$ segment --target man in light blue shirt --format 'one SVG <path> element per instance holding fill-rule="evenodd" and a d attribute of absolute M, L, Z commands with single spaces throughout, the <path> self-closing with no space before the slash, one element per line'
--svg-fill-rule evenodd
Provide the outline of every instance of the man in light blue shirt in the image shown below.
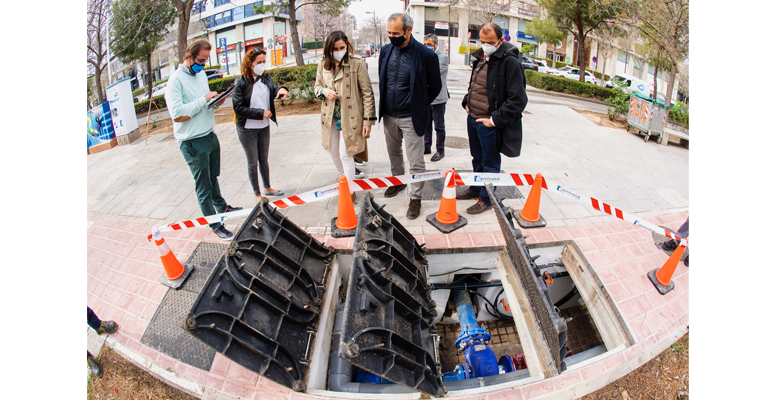
<path fill-rule="evenodd" d="M 203 71 L 211 50 L 211 45 L 204 39 L 197 39 L 190 44 L 186 50 L 184 61 L 169 79 L 165 95 L 165 100 L 174 123 L 174 134 L 180 149 L 192 173 L 195 183 L 195 189 L 200 208 L 204 216 L 239 210 L 243 208 L 229 206 L 220 193 L 218 178 L 220 171 L 220 147 L 218 139 L 213 130 L 215 122 L 213 109 L 208 108 L 208 102 L 218 94 L 209 90 L 207 77 Z M 208 224 L 220 239 L 229 240 L 234 236 L 220 222 Z M 215 105 L 222 105 L 224 99 Z"/>

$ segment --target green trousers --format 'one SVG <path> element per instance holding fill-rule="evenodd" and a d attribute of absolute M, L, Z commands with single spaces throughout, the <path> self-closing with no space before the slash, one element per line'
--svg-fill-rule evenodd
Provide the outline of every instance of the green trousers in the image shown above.
<path fill-rule="evenodd" d="M 220 172 L 220 145 L 216 135 L 213 131 L 205 136 L 181 142 L 180 150 L 190 169 L 194 179 L 196 196 L 201 210 L 204 216 L 212 215 L 225 211 L 227 204 L 221 195 L 218 180 Z M 212 228 L 219 228 L 222 224 L 218 222 L 208 225 Z"/>

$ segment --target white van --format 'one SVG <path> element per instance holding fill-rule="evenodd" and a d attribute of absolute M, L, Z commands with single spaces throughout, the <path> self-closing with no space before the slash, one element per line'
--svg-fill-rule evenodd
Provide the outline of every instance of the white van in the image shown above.
<path fill-rule="evenodd" d="M 611 81 L 607 82 L 605 86 L 609 88 L 612 88 L 618 85 L 623 88 L 627 88 L 629 92 L 636 91 L 644 95 L 650 97 L 652 90 L 652 85 L 648 82 L 634 76 L 622 73 L 618 73 L 613 77 Z"/>

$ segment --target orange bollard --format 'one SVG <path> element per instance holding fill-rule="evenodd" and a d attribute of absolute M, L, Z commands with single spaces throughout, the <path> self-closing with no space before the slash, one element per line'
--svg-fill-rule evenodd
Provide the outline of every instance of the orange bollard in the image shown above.
<path fill-rule="evenodd" d="M 661 268 L 648 272 L 648 277 L 659 292 L 660 294 L 664 295 L 674 289 L 674 283 L 671 279 L 683 254 L 685 249 L 685 245 L 680 245 Z"/>
<path fill-rule="evenodd" d="M 435 218 L 438 222 L 449 225 L 453 224 L 459 220 L 459 216 L 456 210 L 456 192 L 454 174 L 454 169 L 447 173 L 439 209 Z"/>
<path fill-rule="evenodd" d="M 455 171 L 453 169 L 447 173 L 445 180 L 445 185 L 442 194 L 440 205 L 438 212 L 428 215 L 426 220 L 443 233 L 448 233 L 458 229 L 467 224 L 467 220 L 456 212 L 456 204 Z"/>
<path fill-rule="evenodd" d="M 180 287 L 193 268 L 192 264 L 186 268 L 183 264 L 179 262 L 167 244 L 157 228 L 153 228 L 152 238 L 158 249 L 165 273 L 159 281 L 163 284 L 176 289 Z"/>
<path fill-rule="evenodd" d="M 355 236 L 355 230 L 358 224 L 358 220 L 356 216 L 352 198 L 346 177 L 344 175 L 340 177 L 339 184 L 338 207 L 338 216 L 332 219 L 331 223 L 332 227 L 332 237 L 336 238 L 340 237 Z"/>
<path fill-rule="evenodd" d="M 542 175 L 539 172 L 536 177 L 531 190 L 528 196 L 523 209 L 518 212 L 514 212 L 514 217 L 522 228 L 534 228 L 546 226 L 546 222 L 539 213 L 539 209 L 542 183 L 543 179 Z"/>

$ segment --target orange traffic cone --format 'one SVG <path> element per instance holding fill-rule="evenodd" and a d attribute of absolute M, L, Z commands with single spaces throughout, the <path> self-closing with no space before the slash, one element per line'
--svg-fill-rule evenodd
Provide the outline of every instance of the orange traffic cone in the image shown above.
<path fill-rule="evenodd" d="M 661 268 L 648 272 L 648 277 L 659 292 L 659 293 L 663 295 L 674 289 L 675 286 L 671 279 L 683 254 L 685 249 L 685 245 L 680 245 Z"/>
<path fill-rule="evenodd" d="M 459 221 L 459 216 L 456 211 L 456 194 L 454 174 L 454 169 L 446 174 L 445 185 L 443 191 L 440 206 L 435 218 L 440 223 L 449 225 Z"/>
<path fill-rule="evenodd" d="M 340 177 L 339 184 L 338 207 L 338 216 L 332 219 L 331 223 L 332 227 L 332 237 L 346 237 L 355 235 L 355 230 L 358 224 L 358 220 L 356 216 L 352 198 L 346 177 L 344 175 Z"/>
<path fill-rule="evenodd" d="M 458 214 L 456 210 L 456 199 L 455 176 L 454 168 L 447 173 L 439 209 L 437 213 L 431 214 L 425 219 L 442 232 L 447 233 L 454 231 L 467 224 L 467 220 Z"/>
<path fill-rule="evenodd" d="M 179 288 L 192 270 L 194 266 L 190 265 L 186 267 L 178 261 L 174 254 L 166 243 L 160 232 L 157 228 L 153 228 L 152 238 L 156 245 L 160 254 L 161 261 L 165 270 L 165 274 L 161 277 L 160 282 L 165 285 L 175 289 Z"/>
<path fill-rule="evenodd" d="M 541 193 L 541 189 L 543 178 L 539 172 L 536 177 L 531 190 L 528 196 L 523 209 L 513 213 L 516 220 L 522 228 L 531 228 L 544 227 L 546 222 L 539 213 L 539 209 Z"/>

